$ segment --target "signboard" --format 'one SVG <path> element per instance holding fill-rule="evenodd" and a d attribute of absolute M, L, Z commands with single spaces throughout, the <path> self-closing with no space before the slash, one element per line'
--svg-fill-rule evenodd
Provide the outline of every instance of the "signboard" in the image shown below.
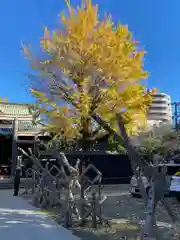
<path fill-rule="evenodd" d="M 7 136 L 9 136 L 13 134 L 13 132 L 12 128 L 0 128 L 0 135 Z"/>

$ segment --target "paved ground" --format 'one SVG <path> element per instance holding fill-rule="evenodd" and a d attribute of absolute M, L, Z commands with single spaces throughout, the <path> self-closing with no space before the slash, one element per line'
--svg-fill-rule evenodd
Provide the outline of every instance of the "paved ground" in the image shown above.
<path fill-rule="evenodd" d="M 41 240 L 39 239 L 47 240 L 51 239 L 52 240 L 78 240 L 78 238 L 72 235 L 72 233 L 64 228 L 60 227 L 44 213 L 34 208 L 25 200 L 19 197 L 12 197 L 12 190 L 0 190 L 0 239 L 5 240 L 11 240 L 15 238 L 19 240 Z"/>

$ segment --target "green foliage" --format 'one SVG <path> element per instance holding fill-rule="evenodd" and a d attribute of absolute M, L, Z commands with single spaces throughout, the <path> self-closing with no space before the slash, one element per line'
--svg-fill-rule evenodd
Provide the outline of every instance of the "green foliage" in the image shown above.
<path fill-rule="evenodd" d="M 48 144 L 49 147 L 53 147 L 54 149 L 54 147 L 60 151 L 72 151 L 76 150 L 76 142 L 74 141 L 70 141 L 63 136 L 58 136 L 56 135 Z"/>
<path fill-rule="evenodd" d="M 123 141 L 122 141 L 115 139 L 115 136 L 110 136 L 108 144 L 108 150 L 112 152 L 125 153 L 126 153 L 126 150 L 124 146 Z"/>
<path fill-rule="evenodd" d="M 161 132 L 161 136 L 160 134 L 154 137 L 152 136 L 153 135 L 149 136 L 141 142 L 141 145 L 139 149 L 140 153 L 145 155 L 151 157 L 153 153 L 158 153 L 166 157 L 169 151 L 171 151 L 175 150 L 176 146 L 176 140 L 177 132 L 172 129 L 170 129 L 164 132 Z M 164 129 L 166 129 L 165 127 Z"/>
<path fill-rule="evenodd" d="M 162 145 L 162 139 L 160 138 L 154 138 L 150 137 L 146 139 L 145 139 L 141 146 L 141 148 L 145 149 L 145 152 L 150 154 L 150 153 L 159 151 Z"/>

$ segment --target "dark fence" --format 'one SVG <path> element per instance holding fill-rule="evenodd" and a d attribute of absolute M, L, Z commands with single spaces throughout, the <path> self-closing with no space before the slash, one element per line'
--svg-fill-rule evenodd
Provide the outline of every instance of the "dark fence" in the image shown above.
<path fill-rule="evenodd" d="M 73 162 L 78 158 L 82 159 L 83 158 L 84 158 L 86 162 L 91 163 L 103 174 L 103 184 L 122 184 L 129 183 L 130 179 L 133 174 L 133 173 L 128 156 L 124 154 L 116 154 L 96 153 L 94 151 L 92 155 L 92 153 L 86 154 L 82 156 L 82 153 L 77 154 L 77 152 L 75 155 L 67 154 L 68 159 L 72 162 Z"/>
<path fill-rule="evenodd" d="M 102 183 L 105 184 L 125 184 L 130 182 L 131 177 L 133 174 L 129 159 L 127 155 L 123 154 L 110 154 L 98 152 L 91 152 L 87 153 L 79 152 L 73 152 L 69 153 L 65 153 L 65 154 L 72 165 L 74 165 L 77 159 L 77 158 L 81 159 L 81 162 L 85 162 L 86 164 L 91 163 L 102 173 L 103 177 Z M 50 163 L 50 165 L 58 165 L 57 161 L 55 160 Z M 46 161 L 41 161 L 42 165 L 45 166 Z M 95 175 L 91 171 L 90 175 Z M 47 156 L 47 159 L 51 157 Z M 45 155 L 44 158 L 46 158 Z"/>

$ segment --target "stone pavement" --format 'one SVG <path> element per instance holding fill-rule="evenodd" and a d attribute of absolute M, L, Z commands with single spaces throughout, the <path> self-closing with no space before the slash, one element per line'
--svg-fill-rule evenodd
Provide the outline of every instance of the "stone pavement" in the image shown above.
<path fill-rule="evenodd" d="M 40 211 L 32 206 L 25 200 L 19 197 L 12 196 L 12 190 L 0 190 L 0 239 L 5 240 L 10 240 L 14 239 L 23 240 L 42 240 L 40 239 L 47 240 L 76 240 L 80 239 L 75 236 L 68 230 L 64 228 L 59 226 L 49 217 L 44 213 Z"/>

